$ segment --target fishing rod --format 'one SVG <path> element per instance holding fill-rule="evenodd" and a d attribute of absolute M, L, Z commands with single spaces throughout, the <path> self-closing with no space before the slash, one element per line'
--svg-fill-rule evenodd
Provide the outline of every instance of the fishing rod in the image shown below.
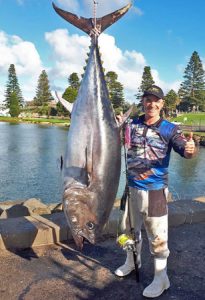
<path fill-rule="evenodd" d="M 133 259 L 135 268 L 136 281 L 138 282 L 140 281 L 139 274 L 139 270 L 137 262 L 137 255 L 136 251 L 137 251 L 136 243 L 137 243 L 136 239 L 135 230 L 133 222 L 133 218 L 131 217 L 130 204 L 130 191 L 128 183 L 128 174 L 127 157 L 127 153 L 125 143 L 126 145 L 126 137 L 125 128 L 123 128 L 123 139 L 124 155 L 125 167 L 126 183 L 124 192 L 121 199 L 120 206 L 120 210 L 125 212 L 126 204 L 127 201 L 128 211 L 128 215 L 130 227 L 130 232 L 131 236 L 126 234 L 121 234 L 117 239 L 117 241 L 121 247 L 125 250 L 130 251 L 132 251 L 133 255 Z"/>

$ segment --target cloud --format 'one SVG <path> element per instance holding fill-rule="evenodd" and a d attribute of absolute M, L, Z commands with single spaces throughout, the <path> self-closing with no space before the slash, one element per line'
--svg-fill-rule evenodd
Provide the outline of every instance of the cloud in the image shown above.
<path fill-rule="evenodd" d="M 15 35 L 9 35 L 0 30 L 0 103 L 4 98 L 4 91 L 8 76 L 8 68 L 11 63 L 15 64 L 17 76 L 19 80 L 20 86 L 25 100 L 30 100 L 34 97 L 38 78 L 43 68 L 46 69 L 49 78 L 51 89 L 63 92 L 68 84 L 67 79 L 71 73 L 76 72 L 80 75 L 84 72 L 83 68 L 86 64 L 87 55 L 89 51 L 90 39 L 88 36 L 76 34 L 70 34 L 67 29 L 58 29 L 54 31 L 45 33 L 45 39 L 50 47 L 50 60 L 52 63 L 47 69 L 43 64 L 39 54 L 34 44 L 24 40 L 20 37 Z M 141 83 L 144 67 L 149 64 L 143 54 L 136 50 L 124 51 L 117 46 L 114 36 L 106 34 L 102 34 L 99 39 L 100 52 L 102 56 L 103 66 L 105 72 L 114 71 L 118 74 L 118 80 L 124 85 L 125 99 L 131 102 L 135 101 L 135 95 Z M 161 80 L 157 70 L 153 69 L 151 71 L 155 83 L 161 86 L 166 93 L 171 89 L 177 91 L 180 84 L 179 81 L 168 83 Z"/>
<path fill-rule="evenodd" d="M 79 4 L 77 0 L 57 0 L 57 3 L 61 9 L 61 7 L 64 9 L 69 9 L 76 12 L 77 11 L 79 10 Z"/>
<path fill-rule="evenodd" d="M 124 85 L 126 99 L 132 101 L 135 99 L 134 95 L 135 95 L 139 86 L 141 82 L 141 78 L 144 67 L 146 64 L 146 60 L 142 53 L 138 52 L 134 50 L 130 51 L 127 50 L 123 51 L 119 48 L 117 46 L 115 42 L 115 38 L 107 34 L 102 34 L 99 40 L 100 50 L 102 54 L 102 60 L 104 61 L 103 66 L 105 68 L 106 72 L 111 70 L 116 72 L 118 75 L 118 80 Z"/>
<path fill-rule="evenodd" d="M 67 9 L 74 13 L 79 14 L 85 16 L 89 16 L 89 17 L 93 15 L 93 0 L 56 0 L 57 5 L 61 8 L 66 10 Z M 108 0 L 105 0 L 101 1 L 96 1 L 98 2 L 97 9 L 97 16 L 100 17 L 111 12 L 120 8 L 126 5 L 131 2 L 128 0 L 111 0 L 113 1 Z M 135 6 L 132 7 L 133 12 L 140 16 L 144 13 L 140 10 L 141 9 Z"/>
<path fill-rule="evenodd" d="M 45 38 L 51 47 L 51 51 L 52 59 L 54 63 L 48 71 L 50 80 L 53 81 L 52 84 L 57 86 L 57 82 L 61 81 L 61 89 L 62 87 L 62 83 L 66 82 L 68 77 L 71 73 L 76 72 L 80 74 L 84 73 L 83 68 L 86 64 L 85 60 L 87 56 L 86 55 L 89 51 L 90 39 L 86 36 L 80 36 L 76 34 L 70 35 L 67 29 L 57 29 L 56 31 L 50 32 L 45 33 Z"/>
<path fill-rule="evenodd" d="M 52 79 L 53 85 L 57 86 L 61 79 L 65 81 L 72 72 L 76 72 L 79 74 L 83 74 L 83 68 L 86 64 L 87 53 L 89 52 L 90 38 L 86 36 L 81 36 L 77 34 L 71 35 L 67 29 L 59 29 L 52 32 L 49 32 L 45 34 L 46 41 L 50 44 L 53 60 L 55 63 L 49 71 L 49 78 Z M 134 96 L 141 81 L 142 74 L 146 61 L 142 53 L 140 53 L 134 50 L 130 51 L 123 51 L 116 45 L 114 37 L 107 34 L 102 34 L 99 39 L 100 52 L 102 56 L 103 66 L 105 68 L 105 72 L 114 71 L 118 74 L 118 79 L 124 86 L 127 100 L 134 100 Z M 62 83 L 58 87 L 63 90 Z"/>
<path fill-rule="evenodd" d="M 39 54 L 34 44 L 28 41 L 22 40 L 19 36 L 13 35 L 9 35 L 2 31 L 0 31 L 0 78 L 1 84 L 5 86 L 8 76 L 8 69 L 11 64 L 15 64 L 16 73 L 24 96 L 27 100 L 32 98 L 35 93 L 35 87 L 37 83 L 37 79 L 43 67 Z M 0 99 L 1 103 L 3 96 L 1 92 Z"/>
<path fill-rule="evenodd" d="M 87 53 L 89 52 L 90 38 L 87 36 L 75 34 L 71 35 L 67 29 L 60 29 L 46 33 L 45 37 L 51 48 L 52 58 L 55 64 L 47 71 L 52 84 L 52 88 L 54 91 L 54 87 L 60 91 L 64 91 L 68 84 L 67 79 L 71 73 L 76 72 L 80 75 L 84 72 L 83 68 L 86 64 Z M 149 64 L 143 54 L 135 50 L 127 51 L 129 50 L 122 51 L 116 44 L 115 38 L 113 36 L 103 33 L 99 38 L 99 44 L 103 66 L 105 73 L 109 71 L 115 71 L 118 75 L 118 80 L 123 84 L 126 100 L 131 102 L 135 101 L 135 96 L 141 83 L 144 67 Z M 157 85 L 161 86 L 166 94 L 171 89 L 177 91 L 180 85 L 180 81 L 171 82 L 169 83 L 161 80 L 158 71 L 155 69 L 150 69 L 154 80 Z"/>

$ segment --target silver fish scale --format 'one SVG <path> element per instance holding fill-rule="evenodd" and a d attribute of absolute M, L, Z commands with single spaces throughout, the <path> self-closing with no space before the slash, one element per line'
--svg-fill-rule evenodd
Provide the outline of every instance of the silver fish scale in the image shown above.
<path fill-rule="evenodd" d="M 102 229 L 107 221 L 115 199 L 119 183 L 121 163 L 121 152 L 120 131 L 117 124 L 109 97 L 100 57 L 98 45 L 98 38 L 93 30 L 92 19 L 87 19 L 62 10 L 58 8 L 53 4 L 54 8 L 59 15 L 72 24 L 93 36 L 86 70 L 72 111 L 71 120 L 71 125 L 68 134 L 68 138 L 67 147 L 64 159 L 64 210 L 75 241 L 78 247 L 82 248 L 84 237 L 94 244 Z M 131 3 L 121 9 L 103 17 L 97 19 L 97 25 L 100 30 L 99 34 L 106 28 L 115 22 L 127 12 L 131 5 Z"/>

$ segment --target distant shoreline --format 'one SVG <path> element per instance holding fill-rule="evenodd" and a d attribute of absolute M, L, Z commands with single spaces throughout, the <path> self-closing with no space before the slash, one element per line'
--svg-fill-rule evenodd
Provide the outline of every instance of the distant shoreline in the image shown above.
<path fill-rule="evenodd" d="M 32 124 L 49 125 L 53 125 L 69 127 L 70 123 L 68 120 L 61 119 L 47 118 L 16 118 L 0 116 L 0 122 L 15 123 L 19 123 L 19 124 L 23 123 L 28 124 Z"/>

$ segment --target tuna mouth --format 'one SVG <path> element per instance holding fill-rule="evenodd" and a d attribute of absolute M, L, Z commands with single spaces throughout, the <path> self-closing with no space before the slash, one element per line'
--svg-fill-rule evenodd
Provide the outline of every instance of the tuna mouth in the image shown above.
<path fill-rule="evenodd" d="M 78 249 L 82 251 L 84 244 L 84 237 L 83 237 L 79 235 L 73 234 L 73 237 L 76 245 Z"/>
<path fill-rule="evenodd" d="M 83 238 L 85 240 L 86 240 L 92 244 L 95 244 L 96 243 L 96 239 L 94 233 L 90 233 L 89 235 L 85 233 L 84 232 L 82 229 L 77 232 L 77 236 Z"/>

